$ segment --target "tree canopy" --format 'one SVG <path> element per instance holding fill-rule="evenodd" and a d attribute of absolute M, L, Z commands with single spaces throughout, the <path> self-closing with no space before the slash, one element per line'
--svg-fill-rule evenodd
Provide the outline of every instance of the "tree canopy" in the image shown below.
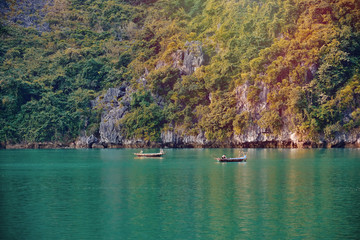
<path fill-rule="evenodd" d="M 301 135 L 303 139 L 316 140 L 320 133 L 331 139 L 339 131 L 358 131 L 360 124 L 360 2 L 353 0 L 227 0 L 150 0 L 146 1 L 94 0 L 56 0 L 51 4 L 44 4 L 43 8 L 31 14 L 33 21 L 29 22 L 25 19 L 22 3 L 17 1 L 4 1 L 8 8 L 0 22 L 0 141 L 17 142 L 46 141 L 68 141 L 77 137 L 81 131 L 96 133 L 99 122 L 99 110 L 91 108 L 90 101 L 111 87 L 119 86 L 126 81 L 136 90 L 130 110 L 120 122 L 126 138 L 142 138 L 152 141 L 158 141 L 162 130 L 171 127 L 182 128 L 190 134 L 205 132 L 208 139 L 224 140 L 234 135 L 243 133 L 250 124 L 255 124 L 277 136 L 284 127 Z M 185 75 L 172 63 L 174 52 L 186 49 L 185 42 L 200 41 L 206 61 L 190 75 Z M 245 100 L 255 109 L 264 100 L 265 110 L 258 112 L 241 110 L 237 101 L 237 92 L 245 83 L 248 87 Z M 147 76 L 147 89 L 140 88 L 135 82 L 144 74 L 145 69 L 150 72 Z M 268 92 L 265 100 L 259 97 L 263 89 L 265 85 Z M 162 98 L 162 103 L 158 104 L 153 95 Z M 165 63 L 163 67 L 157 67 L 159 62 Z"/>

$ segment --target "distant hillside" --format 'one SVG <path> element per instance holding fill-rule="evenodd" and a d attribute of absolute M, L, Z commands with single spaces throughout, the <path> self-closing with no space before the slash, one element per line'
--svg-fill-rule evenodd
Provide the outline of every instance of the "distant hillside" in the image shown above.
<path fill-rule="evenodd" d="M 0 1 L 3 11 L 0 28 L 0 142 L 4 144 L 43 142 L 61 142 L 76 147 L 102 147 L 145 146 L 196 147 L 239 146 L 250 147 L 325 147 L 360 146 L 360 2 L 353 0 L 164 0 L 133 1 L 108 0 L 58 0 L 16 1 Z"/>

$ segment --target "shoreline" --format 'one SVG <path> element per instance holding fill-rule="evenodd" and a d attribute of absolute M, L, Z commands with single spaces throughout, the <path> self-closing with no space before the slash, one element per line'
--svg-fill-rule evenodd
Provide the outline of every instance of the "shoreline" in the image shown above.
<path fill-rule="evenodd" d="M 315 143 L 317 142 L 297 142 L 297 143 L 290 141 L 266 141 L 264 142 L 250 142 L 234 144 L 232 143 L 221 143 L 199 144 L 178 144 L 166 143 L 168 144 L 149 142 L 139 142 L 128 144 L 103 144 L 95 143 L 87 145 L 83 144 L 76 144 L 76 142 L 65 143 L 59 142 L 46 142 L 24 143 L 8 144 L 4 143 L 0 143 L 0 150 L 21 149 L 93 149 L 104 149 L 108 148 L 112 149 L 121 148 L 277 148 L 298 149 L 325 148 L 323 149 L 336 148 L 360 148 L 360 142 L 342 142 L 334 144 L 323 142 Z"/>

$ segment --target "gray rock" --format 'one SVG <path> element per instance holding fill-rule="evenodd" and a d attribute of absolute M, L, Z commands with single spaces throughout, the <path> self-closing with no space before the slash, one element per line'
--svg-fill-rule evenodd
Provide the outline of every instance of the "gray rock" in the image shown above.
<path fill-rule="evenodd" d="M 202 51 L 202 46 L 201 42 L 197 41 L 193 41 L 195 42 L 188 42 L 184 45 L 188 48 L 187 49 L 184 54 L 184 61 L 183 59 L 184 71 L 189 75 L 193 73 L 196 69 L 197 68 L 203 65 L 204 61 L 204 55 Z"/>
<path fill-rule="evenodd" d="M 128 109 L 127 107 L 115 107 L 106 113 L 104 113 L 101 119 L 99 131 L 100 135 L 100 141 L 101 143 L 105 143 L 122 144 L 122 142 L 124 138 L 121 133 L 121 129 L 119 123 L 120 119 L 124 116 Z"/>
<path fill-rule="evenodd" d="M 129 109 L 131 99 L 131 95 L 133 91 L 128 85 L 124 84 L 122 86 L 115 88 L 109 88 L 105 94 L 98 97 L 94 100 L 91 104 L 93 108 L 98 108 L 102 109 L 102 113 L 100 125 L 99 130 L 100 140 L 97 142 L 104 145 L 112 144 L 117 145 L 122 145 L 124 138 L 121 133 L 121 127 L 119 122 Z"/>
<path fill-rule="evenodd" d="M 176 130 L 162 132 L 161 135 L 162 144 L 166 146 L 173 147 L 200 147 L 204 146 L 211 145 L 212 142 L 207 140 L 204 133 L 202 132 L 195 136 L 193 135 L 188 135 L 186 134 L 182 131 L 178 129 L 174 129 Z"/>
<path fill-rule="evenodd" d="M 16 9 L 15 13 L 10 15 L 8 19 L 11 22 L 16 23 L 24 27 L 33 27 L 37 29 L 40 33 L 50 31 L 50 27 L 48 23 L 41 22 L 46 15 L 46 11 L 45 6 L 53 4 L 53 0 L 28 0 L 18 1 L 20 0 L 14 2 L 14 9 Z M 0 12 L 8 12 L 9 6 L 2 4 L 5 8 Z"/>
<path fill-rule="evenodd" d="M 75 142 L 73 147 L 76 148 L 92 148 L 93 144 L 98 144 L 99 142 L 99 140 L 93 135 L 87 136 L 85 132 L 82 132 L 81 134 Z"/>
<path fill-rule="evenodd" d="M 125 95 L 126 93 L 126 86 L 120 86 L 122 87 L 114 88 L 109 88 L 105 94 L 98 97 L 95 100 L 91 102 L 92 107 L 101 107 L 105 110 L 109 110 L 111 109 L 119 106 L 119 99 Z"/>
<path fill-rule="evenodd" d="M 181 74 L 185 75 L 189 75 L 193 73 L 196 69 L 204 64 L 204 54 L 202 50 L 202 43 L 198 41 L 191 41 L 193 42 L 188 42 L 185 44 L 186 50 L 179 50 L 172 54 L 173 62 L 172 67 L 177 68 L 181 71 Z M 165 64 L 163 63 L 158 63 L 159 66 L 163 66 Z"/>
<path fill-rule="evenodd" d="M 91 147 L 94 143 L 98 143 L 99 142 L 97 138 L 93 135 L 89 136 L 86 140 L 86 143 Z"/>

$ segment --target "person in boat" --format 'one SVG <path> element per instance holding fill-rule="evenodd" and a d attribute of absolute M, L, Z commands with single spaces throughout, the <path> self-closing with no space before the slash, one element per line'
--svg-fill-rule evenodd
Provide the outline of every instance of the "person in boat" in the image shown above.
<path fill-rule="evenodd" d="M 243 150 L 239 150 L 239 156 L 242 157 L 246 156 L 244 151 Z"/>
<path fill-rule="evenodd" d="M 221 159 L 222 157 L 222 159 L 226 159 L 226 155 L 224 155 L 226 154 L 222 155 Z"/>

